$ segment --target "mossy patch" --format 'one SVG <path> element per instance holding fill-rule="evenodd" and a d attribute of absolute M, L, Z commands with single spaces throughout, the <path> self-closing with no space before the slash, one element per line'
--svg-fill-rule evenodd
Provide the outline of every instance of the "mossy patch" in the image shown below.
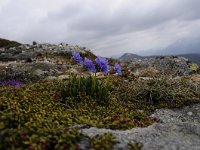
<path fill-rule="evenodd" d="M 112 148 L 114 147 L 112 146 L 118 143 L 118 142 L 112 134 L 108 133 L 104 133 L 103 135 L 97 135 L 91 138 L 91 149 L 94 150 L 108 150 Z"/>
<path fill-rule="evenodd" d="M 62 81 L 41 81 L 37 83 L 33 83 L 27 84 L 21 87 L 10 87 L 0 86 L 0 149 L 15 149 L 19 148 L 24 149 L 32 148 L 39 149 L 65 149 L 69 148 L 74 149 L 78 148 L 78 144 L 83 136 L 74 126 L 76 125 L 83 124 L 100 128 L 118 129 L 122 130 L 137 127 L 145 127 L 150 125 L 156 121 L 155 119 L 149 117 L 149 113 L 158 108 L 168 108 L 179 107 L 193 103 L 200 102 L 200 85 L 194 85 L 186 79 L 172 80 L 166 78 L 143 81 L 136 79 L 136 78 L 129 81 L 124 81 L 123 77 L 119 77 L 111 76 L 109 80 L 113 90 L 108 95 L 109 100 L 106 106 L 97 104 L 95 97 L 85 95 L 81 95 L 79 101 L 75 107 L 69 107 L 61 102 L 62 99 L 61 90 Z M 114 144 L 110 138 L 101 138 L 104 142 L 109 141 L 104 148 L 109 147 Z M 93 142 L 101 145 L 102 141 Z M 101 81 L 105 82 L 103 78 Z"/>

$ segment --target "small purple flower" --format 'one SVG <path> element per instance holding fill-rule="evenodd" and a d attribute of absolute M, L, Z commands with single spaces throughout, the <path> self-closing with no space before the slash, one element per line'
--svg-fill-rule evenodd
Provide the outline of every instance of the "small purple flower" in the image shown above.
<path fill-rule="evenodd" d="M 115 63 L 114 68 L 115 72 L 119 75 L 122 75 L 121 66 L 117 63 Z"/>
<path fill-rule="evenodd" d="M 75 51 L 72 51 L 72 56 L 75 61 L 79 64 L 83 64 L 83 60 L 79 53 Z"/>
<path fill-rule="evenodd" d="M 89 59 L 85 57 L 84 60 L 85 67 L 86 67 L 89 72 L 94 72 L 92 73 L 96 72 L 95 66 L 92 61 L 92 60 Z"/>
<path fill-rule="evenodd" d="M 9 81 L 4 81 L 0 82 L 0 85 L 9 86 L 21 86 L 23 84 L 19 81 L 15 80 L 7 80 Z"/>
<path fill-rule="evenodd" d="M 108 74 L 109 68 L 108 60 L 105 58 L 101 57 L 97 57 L 95 60 L 100 69 L 100 72 L 104 72 L 104 73 Z"/>

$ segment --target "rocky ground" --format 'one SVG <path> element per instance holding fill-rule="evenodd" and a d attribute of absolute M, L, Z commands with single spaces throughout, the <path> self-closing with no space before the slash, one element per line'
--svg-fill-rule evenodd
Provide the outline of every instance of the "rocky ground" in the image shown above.
<path fill-rule="evenodd" d="M 91 137 L 100 134 L 109 132 L 113 134 L 120 143 L 116 145 L 113 149 L 128 149 L 128 144 L 131 145 L 139 144 L 145 150 L 158 150 L 162 149 L 171 150 L 178 150 L 176 149 L 185 150 L 196 150 L 200 149 L 200 104 L 193 104 L 193 105 L 177 109 L 160 109 L 155 111 L 151 116 L 159 119 L 159 122 L 145 128 L 136 128 L 124 131 L 120 130 L 100 129 L 94 127 L 88 128 L 84 127 L 80 127 L 80 131 Z M 68 73 L 71 72 L 79 74 L 84 74 L 85 72 L 77 65 L 75 65 L 68 55 L 74 50 L 80 52 L 82 56 L 85 56 L 93 59 L 94 55 L 90 51 L 90 50 L 84 47 L 74 46 L 70 46 L 67 44 L 62 43 L 58 45 L 48 44 L 39 44 L 35 43 L 32 45 L 22 45 L 14 47 L 4 48 L 0 48 L 0 81 L 11 79 L 19 80 L 23 82 L 34 82 L 43 79 L 47 80 L 56 79 L 56 78 L 61 80 L 68 79 Z M 151 58 L 143 60 L 138 60 L 131 62 L 120 62 L 123 68 L 125 78 L 132 74 L 136 77 L 146 80 L 164 75 L 167 75 L 172 78 L 179 78 L 183 77 L 190 78 L 192 82 L 196 83 L 200 82 L 199 68 L 192 67 L 192 62 L 188 62 L 186 58 L 169 56 L 167 57 Z M 87 147 L 87 141 L 81 145 L 85 150 Z M 109 59 L 110 63 L 118 62 L 120 61 Z"/>
<path fill-rule="evenodd" d="M 62 74 L 61 79 L 65 75 L 70 71 L 77 73 L 83 72 L 78 65 L 73 64 L 70 56 L 72 51 L 78 51 L 81 55 L 89 58 L 94 59 L 95 55 L 91 53 L 89 49 L 85 47 L 73 46 L 63 43 L 57 45 L 53 44 L 39 44 L 35 43 L 31 45 L 26 44 L 15 47 L 5 48 L 0 48 L 0 80 L 4 80 L 3 77 L 11 78 L 24 78 L 24 76 L 27 76 L 33 80 L 37 80 L 41 79 L 58 77 Z M 132 74 L 138 77 L 158 77 L 162 75 L 168 75 L 173 77 L 182 76 L 188 76 L 193 74 L 199 72 L 198 67 L 194 66 L 192 62 L 185 58 L 176 56 L 167 56 L 165 57 L 147 58 L 142 60 L 136 59 L 130 62 L 119 62 L 123 67 L 124 75 Z M 120 61 L 116 60 L 110 59 L 110 63 Z M 16 74 L 16 77 L 12 76 Z"/>
<path fill-rule="evenodd" d="M 196 150 L 200 149 L 200 104 L 196 104 L 179 109 L 160 109 L 155 111 L 152 116 L 159 118 L 160 121 L 146 128 L 136 128 L 129 130 L 122 131 L 116 130 L 105 129 L 91 128 L 81 129 L 83 133 L 84 133 L 90 136 L 94 136 L 98 134 L 102 134 L 108 132 L 112 134 L 121 142 L 112 149 L 128 149 L 128 144 L 133 144 L 140 143 L 143 150 L 158 150 L 162 149 L 167 150 Z"/>

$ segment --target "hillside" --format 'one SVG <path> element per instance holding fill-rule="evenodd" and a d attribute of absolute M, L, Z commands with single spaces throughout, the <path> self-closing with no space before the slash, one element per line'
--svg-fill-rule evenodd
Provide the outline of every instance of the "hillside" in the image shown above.
<path fill-rule="evenodd" d="M 21 45 L 21 44 L 15 41 L 12 41 L 5 39 L 0 38 L 0 48 L 8 48 L 17 46 Z"/>
<path fill-rule="evenodd" d="M 143 57 L 135 54 L 129 53 L 125 53 L 120 57 L 119 58 L 120 60 L 129 61 L 136 59 L 142 59 Z"/>
<path fill-rule="evenodd" d="M 137 55 L 127 54 L 123 56 L 133 60 L 127 62 L 95 56 L 87 47 L 75 46 L 64 43 L 57 44 L 39 43 L 32 44 L 23 44 L 16 46 L 0 48 L 0 145 L 0 149 L 39 149 L 46 150 L 50 149 L 55 150 L 66 149 L 85 150 L 92 149 L 96 150 L 135 149 L 139 150 L 146 149 L 160 149 L 163 145 L 168 149 L 175 147 L 182 147 L 189 149 L 195 145 L 199 146 L 200 139 L 195 137 L 199 136 L 200 120 L 199 116 L 200 108 L 200 69 L 196 67 L 191 67 L 192 63 L 188 62 L 186 58 L 175 56 L 164 56 L 149 58 L 144 58 Z M 155 139 L 155 134 L 159 137 Z"/>
<path fill-rule="evenodd" d="M 140 59 L 156 58 L 157 57 L 165 56 L 165 55 L 158 55 L 146 56 L 142 56 L 134 54 L 128 53 L 123 54 L 120 58 L 119 56 L 119 60 L 126 61 L 132 61 Z M 175 56 L 179 56 L 187 58 L 188 60 L 197 64 L 200 65 L 200 54 L 198 53 L 194 54 L 183 54 L 173 55 Z M 170 56 L 171 55 L 167 55 L 166 56 Z"/>

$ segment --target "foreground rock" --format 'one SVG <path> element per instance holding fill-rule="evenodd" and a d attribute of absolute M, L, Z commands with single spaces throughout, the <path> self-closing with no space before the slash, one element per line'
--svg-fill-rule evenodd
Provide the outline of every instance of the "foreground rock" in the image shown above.
<path fill-rule="evenodd" d="M 120 143 L 112 149 L 128 149 L 128 144 L 132 144 L 141 143 L 143 150 L 158 150 L 162 149 L 169 150 L 175 150 L 179 149 L 184 150 L 196 150 L 200 149 L 200 104 L 195 104 L 197 105 L 188 106 L 184 108 L 171 110 L 169 109 L 161 109 L 156 111 L 152 116 L 157 116 L 160 120 L 160 122 L 152 125 L 146 128 L 135 128 L 130 130 L 122 131 L 118 130 L 102 129 L 98 129 L 93 127 L 86 129 L 81 129 L 81 131 L 91 137 L 98 134 L 102 134 L 108 132 L 113 134 L 117 139 Z"/>

